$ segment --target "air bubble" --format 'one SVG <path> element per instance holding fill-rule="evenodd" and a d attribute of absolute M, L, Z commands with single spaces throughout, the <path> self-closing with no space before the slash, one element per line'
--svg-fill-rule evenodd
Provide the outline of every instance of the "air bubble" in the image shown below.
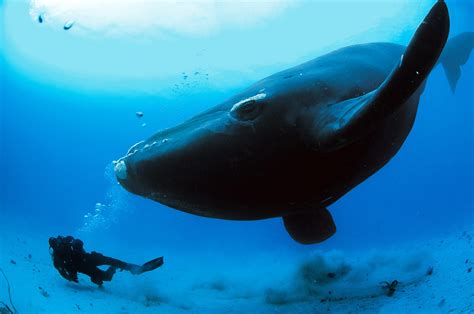
<path fill-rule="evenodd" d="M 66 30 L 69 30 L 75 23 L 75 21 L 69 21 L 65 23 L 63 27 L 65 31 Z"/>

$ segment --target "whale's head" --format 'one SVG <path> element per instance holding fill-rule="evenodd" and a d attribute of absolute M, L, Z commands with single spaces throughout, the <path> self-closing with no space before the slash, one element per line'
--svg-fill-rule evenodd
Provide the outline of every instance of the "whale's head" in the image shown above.
<path fill-rule="evenodd" d="M 295 127 L 298 116 L 288 104 L 287 94 L 281 91 L 277 92 L 256 86 L 207 111 L 200 114 L 174 127 L 160 131 L 148 139 L 132 146 L 126 155 L 115 162 L 115 173 L 120 184 L 130 192 L 146 197 L 175 208 L 201 215 L 228 217 L 227 213 L 215 214 L 220 209 L 237 212 L 255 207 L 266 199 L 264 184 L 268 185 L 269 174 L 278 175 L 278 163 L 286 163 L 295 144 Z M 240 205 L 235 204 L 236 199 L 240 200 Z"/>

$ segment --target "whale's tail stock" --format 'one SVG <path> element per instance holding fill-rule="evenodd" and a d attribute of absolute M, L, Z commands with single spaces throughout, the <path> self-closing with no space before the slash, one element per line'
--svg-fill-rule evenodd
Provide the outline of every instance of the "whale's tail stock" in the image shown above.
<path fill-rule="evenodd" d="M 464 32 L 448 40 L 448 41 L 440 57 L 439 61 L 443 67 L 449 83 L 452 92 L 454 93 L 456 88 L 457 83 L 461 75 L 461 66 L 466 63 L 474 46 L 474 32 Z"/>

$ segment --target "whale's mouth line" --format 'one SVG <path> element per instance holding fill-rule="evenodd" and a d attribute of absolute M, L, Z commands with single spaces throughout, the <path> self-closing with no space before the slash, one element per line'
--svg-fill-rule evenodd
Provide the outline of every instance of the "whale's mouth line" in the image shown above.
<path fill-rule="evenodd" d="M 166 137 L 160 141 L 153 141 L 152 143 L 143 145 L 142 147 L 137 147 L 144 143 L 146 142 L 143 140 L 131 146 L 132 147 L 128 150 L 126 155 L 121 157 L 118 159 L 113 161 L 114 165 L 120 162 L 122 162 L 126 159 L 134 155 L 139 152 L 144 152 L 149 150 L 150 149 L 168 142 L 169 141 Z"/>
<path fill-rule="evenodd" d="M 130 147 L 129 150 L 128 150 L 126 155 L 132 154 L 138 150 L 138 146 L 146 141 L 143 140 L 141 141 L 140 141 Z"/>
<path fill-rule="evenodd" d="M 116 160 L 113 160 L 113 163 L 116 167 L 116 165 L 124 160 L 129 157 L 133 155 L 138 151 L 139 151 L 139 147 L 137 147 L 145 142 L 146 141 L 142 140 L 132 145 L 128 150 L 125 156 L 123 156 Z"/>

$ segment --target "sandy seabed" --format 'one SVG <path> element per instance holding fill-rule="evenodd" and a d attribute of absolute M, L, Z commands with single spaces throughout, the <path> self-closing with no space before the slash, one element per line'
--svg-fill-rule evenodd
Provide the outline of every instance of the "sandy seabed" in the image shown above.
<path fill-rule="evenodd" d="M 412 244 L 404 247 L 355 252 L 332 251 L 322 252 L 317 250 L 310 256 L 280 259 L 270 253 L 261 255 L 246 263 L 234 259 L 215 261 L 200 261 L 199 256 L 179 258 L 179 252 L 174 258 L 178 263 L 165 259 L 165 265 L 156 271 L 137 276 L 124 272 L 118 272 L 113 281 L 99 288 L 90 282 L 86 276 L 81 275 L 79 284 L 68 282 L 61 278 L 53 267 L 47 248 L 48 235 L 19 233 L 12 232 L 8 225 L 0 229 L 0 266 L 10 282 L 12 301 L 19 313 L 230 313 L 474 313 L 474 252 L 473 247 L 474 227 L 470 226 L 450 236 Z M 10 305 L 7 284 L 0 273 L 0 301 Z M 394 279 L 398 281 L 392 297 L 387 296 L 389 291 L 382 282 L 392 283 Z M 0 314 L 7 313 L 4 307 Z"/>

